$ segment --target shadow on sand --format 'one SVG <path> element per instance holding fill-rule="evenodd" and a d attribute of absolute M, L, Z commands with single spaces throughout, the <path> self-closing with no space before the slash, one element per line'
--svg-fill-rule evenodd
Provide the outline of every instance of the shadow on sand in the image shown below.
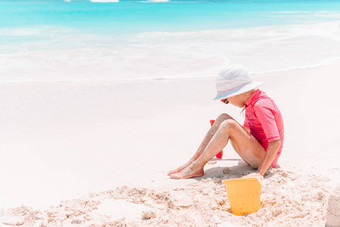
<path fill-rule="evenodd" d="M 246 163 L 241 159 L 212 159 L 211 162 L 217 161 L 216 165 L 218 165 L 215 167 L 209 168 L 205 170 L 205 175 L 201 177 L 193 178 L 198 181 L 199 181 L 203 179 L 212 178 L 220 178 L 220 184 L 222 180 L 228 179 L 239 178 L 246 175 L 250 173 L 256 172 L 256 170 Z M 218 166 L 220 164 L 224 162 L 231 162 L 229 161 L 234 161 L 232 162 L 238 161 L 237 165 L 229 167 L 222 166 Z M 269 169 L 266 174 L 264 178 L 269 178 L 273 176 L 274 174 Z"/>

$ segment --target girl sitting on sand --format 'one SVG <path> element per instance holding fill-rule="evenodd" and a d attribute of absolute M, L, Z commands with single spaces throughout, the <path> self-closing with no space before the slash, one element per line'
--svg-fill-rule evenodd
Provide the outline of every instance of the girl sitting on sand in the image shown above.
<path fill-rule="evenodd" d="M 284 135 L 284 129 L 282 117 L 280 112 L 274 101 L 270 98 L 262 91 L 256 88 L 263 83 L 252 80 L 247 71 L 240 66 L 230 66 L 219 73 L 216 80 L 217 95 L 214 99 L 219 99 L 226 104 L 230 103 L 238 107 L 245 109 L 245 119 L 243 127 L 228 114 L 224 113 L 220 115 L 207 133 L 197 151 L 187 163 L 169 172 L 170 177 L 174 179 L 183 179 L 202 176 L 204 175 L 204 166 L 209 161 L 227 145 L 230 140 L 234 149 L 244 161 L 258 171 L 250 174 L 245 177 L 262 177 L 270 166 L 275 167 L 282 150 Z"/>

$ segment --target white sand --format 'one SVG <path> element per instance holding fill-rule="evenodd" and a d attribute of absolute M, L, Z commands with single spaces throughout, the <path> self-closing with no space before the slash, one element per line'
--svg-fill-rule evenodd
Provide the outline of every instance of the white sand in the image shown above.
<path fill-rule="evenodd" d="M 261 209 L 255 213 L 243 216 L 236 216 L 230 213 L 230 205 L 221 179 L 225 179 L 240 176 L 237 172 L 224 175 L 219 178 L 208 178 L 175 187 L 171 189 L 156 190 L 148 188 L 122 186 L 109 191 L 98 193 L 93 193 L 83 198 L 63 201 L 57 205 L 41 211 L 25 207 L 21 207 L 9 210 L 3 223 L 7 223 L 46 226 L 53 225 L 66 225 L 70 224 L 95 225 L 105 224 L 114 226 L 118 225 L 125 226 L 145 226 L 174 225 L 215 226 L 220 224 L 224 226 L 236 225 L 257 226 L 323 226 L 326 213 L 326 207 L 329 190 L 318 182 L 320 178 L 314 175 L 298 175 L 278 169 L 272 169 L 263 183 Z M 16 220 L 13 216 L 22 218 Z"/>
<path fill-rule="evenodd" d="M 327 201 L 329 194 L 340 181 L 339 158 L 340 142 L 338 136 L 340 109 L 337 99 L 340 65 L 338 61 L 336 64 L 307 69 L 259 75 L 254 76 L 265 83 L 261 88 L 275 100 L 282 112 L 285 124 L 285 144 L 279 163 L 280 169 L 271 171 L 263 182 L 263 198 L 261 208 L 257 213 L 240 217 L 233 216 L 229 211 L 230 207 L 223 187 L 220 183 L 221 179 L 241 176 L 251 171 L 239 158 L 229 145 L 224 151 L 224 159 L 206 167 L 206 177 L 187 180 L 170 180 L 166 174 L 168 170 L 181 164 L 193 154 L 210 125 L 208 120 L 216 118 L 221 112 L 227 112 L 242 122 L 239 109 L 211 101 L 215 94 L 214 79 L 190 80 L 165 80 L 142 82 L 111 82 L 83 83 L 75 82 L 55 83 L 51 82 L 13 83 L 0 83 L 0 161 L 1 180 L 0 195 L 1 220 L 3 224 L 64 224 L 71 223 L 87 225 L 99 223 L 148 225 L 169 224 L 211 224 L 232 223 L 236 225 L 273 226 L 293 226 L 324 225 L 326 221 Z M 132 214 L 125 214 L 124 208 L 133 210 Z M 229 167 L 227 174 L 223 173 L 224 167 Z"/>

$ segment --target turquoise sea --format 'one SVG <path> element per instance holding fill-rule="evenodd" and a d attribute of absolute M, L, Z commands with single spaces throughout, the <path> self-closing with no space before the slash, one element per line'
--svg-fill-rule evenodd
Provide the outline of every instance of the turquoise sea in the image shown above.
<path fill-rule="evenodd" d="M 244 64 L 255 72 L 269 71 L 321 64 L 328 60 L 340 57 L 337 37 L 340 18 L 340 0 L 206 0 L 200 1 L 190 0 L 162 0 L 136 1 L 122 0 L 115 2 L 93 2 L 86 0 L 0 0 L 0 81 L 43 80 L 111 80 L 163 78 L 203 77 L 211 76 L 223 62 L 231 61 Z M 279 47 L 293 49 L 290 57 L 272 60 L 273 50 L 283 55 L 288 53 Z M 314 55 L 310 48 L 315 49 L 316 57 L 302 62 L 299 52 Z M 247 59 L 250 55 L 266 62 L 267 68 Z M 259 56 L 253 56 L 258 51 Z M 289 58 L 294 59 L 291 64 Z"/>
<path fill-rule="evenodd" d="M 29 0 L 23 1 L 17 0 L 5 1 L 1 0 L 0 5 L 0 28 L 8 28 L 34 26 L 63 26 L 77 29 L 88 32 L 118 33 L 131 32 L 162 31 L 190 31 L 242 27 L 247 27 L 290 24 L 295 23 L 309 23 L 315 21 L 322 21 L 334 19 L 338 19 L 338 13 L 340 9 L 340 1 L 320 0 L 216 0 L 209 0 L 201 1 L 189 0 L 158 2 L 120 0 L 119 2 L 93 2 L 85 0 L 72 0 L 68 2 L 60 0 Z"/>

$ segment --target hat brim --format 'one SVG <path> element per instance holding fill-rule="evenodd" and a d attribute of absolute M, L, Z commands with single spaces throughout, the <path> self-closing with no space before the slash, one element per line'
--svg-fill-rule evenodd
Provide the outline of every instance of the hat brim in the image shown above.
<path fill-rule="evenodd" d="M 238 95 L 253 89 L 255 89 L 261 85 L 262 83 L 263 82 L 252 81 L 251 83 L 247 84 L 244 86 L 240 87 L 230 90 L 227 91 L 222 93 L 217 93 L 216 98 L 215 96 L 214 100 L 225 98 L 226 98 Z"/>

